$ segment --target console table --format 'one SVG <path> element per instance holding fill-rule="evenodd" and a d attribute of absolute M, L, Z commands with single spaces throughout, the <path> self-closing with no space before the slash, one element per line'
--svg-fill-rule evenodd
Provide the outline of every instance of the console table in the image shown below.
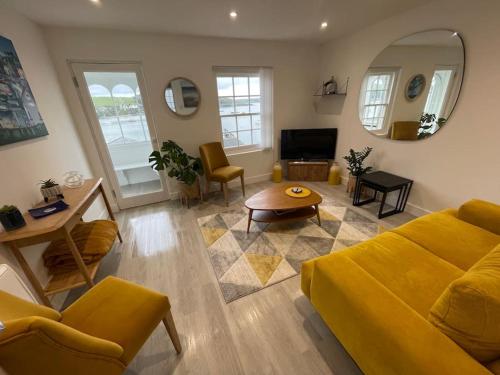
<path fill-rule="evenodd" d="M 287 176 L 288 180 L 295 181 L 328 181 L 329 165 L 329 161 L 288 161 L 287 166 Z"/>
<path fill-rule="evenodd" d="M 98 196 L 102 195 L 108 213 L 111 219 L 115 219 L 102 185 L 102 178 L 97 179 L 87 179 L 80 188 L 64 188 L 64 201 L 69 205 L 67 209 L 52 215 L 39 219 L 34 219 L 28 212 L 23 215 L 27 226 L 8 232 L 0 232 L 0 243 L 4 243 L 8 246 L 41 300 L 45 305 L 52 307 L 48 296 L 84 285 L 93 286 L 93 280 L 99 265 L 99 261 L 86 266 L 71 236 L 71 231 L 78 222 L 82 220 L 83 215 Z M 53 275 L 46 286 L 42 286 L 22 254 L 20 248 L 51 241 L 63 237 L 67 242 L 79 270 Z M 123 238 L 118 230 L 118 237 L 121 243 Z"/>
<path fill-rule="evenodd" d="M 377 193 L 380 192 L 383 194 L 378 214 L 379 219 L 398 213 L 403 212 L 406 206 L 407 202 L 413 182 L 412 180 L 382 171 L 378 171 L 358 176 L 353 201 L 353 206 L 359 206 L 373 202 L 377 199 Z M 395 208 L 384 213 L 384 206 L 386 202 L 387 194 L 393 191 L 399 191 L 397 202 Z M 374 190 L 374 197 L 361 201 L 361 198 L 363 187 L 367 187 Z"/>

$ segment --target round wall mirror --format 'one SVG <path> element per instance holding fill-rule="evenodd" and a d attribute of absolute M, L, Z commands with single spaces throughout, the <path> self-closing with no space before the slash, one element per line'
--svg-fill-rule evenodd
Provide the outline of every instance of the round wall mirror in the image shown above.
<path fill-rule="evenodd" d="M 189 79 L 179 77 L 171 80 L 168 84 L 165 90 L 165 100 L 168 107 L 173 113 L 179 116 L 190 116 L 196 113 L 200 105 L 201 97 L 198 87 Z"/>
<path fill-rule="evenodd" d="M 377 55 L 370 65 L 363 79 L 359 100 L 359 115 L 363 127 L 373 135 L 396 140 L 417 140 L 424 139 L 434 134 L 446 125 L 458 99 L 463 79 L 465 55 L 463 41 L 458 33 L 450 30 L 433 30 L 418 33 L 405 37 L 394 42 Z"/>

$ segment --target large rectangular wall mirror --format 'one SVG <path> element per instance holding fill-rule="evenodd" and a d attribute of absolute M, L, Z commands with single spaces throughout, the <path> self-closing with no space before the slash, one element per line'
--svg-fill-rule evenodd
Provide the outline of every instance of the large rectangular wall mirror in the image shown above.
<path fill-rule="evenodd" d="M 424 139 L 434 134 L 446 125 L 455 106 L 459 96 L 463 78 L 465 56 L 463 40 L 457 32 L 449 30 L 434 30 L 416 33 L 398 40 L 394 42 L 377 55 L 370 65 L 363 80 L 359 100 L 359 113 L 362 126 L 373 135 L 396 140 L 417 140 Z"/>

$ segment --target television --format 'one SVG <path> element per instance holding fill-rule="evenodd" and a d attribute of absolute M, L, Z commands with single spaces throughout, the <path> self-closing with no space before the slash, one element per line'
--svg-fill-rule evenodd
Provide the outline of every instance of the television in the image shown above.
<path fill-rule="evenodd" d="M 316 160 L 335 159 L 337 132 L 337 128 L 323 128 L 321 129 L 283 129 L 281 132 L 281 160 Z"/>

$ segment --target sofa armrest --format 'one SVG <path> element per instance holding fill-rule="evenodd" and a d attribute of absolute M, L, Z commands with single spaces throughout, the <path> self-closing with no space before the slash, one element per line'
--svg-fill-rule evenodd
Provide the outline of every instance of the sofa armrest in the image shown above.
<path fill-rule="evenodd" d="M 458 218 L 471 224 L 477 226 L 494 233 L 500 235 L 500 205 L 485 201 L 476 199 L 473 199 L 463 204 L 458 211 Z"/>
<path fill-rule="evenodd" d="M 356 263 L 341 253 L 316 261 L 312 275 L 310 291 L 311 301 L 326 323 L 360 367 L 365 374 L 407 374 L 411 375 L 436 374 L 491 374 L 487 369 L 471 357 L 456 344 L 386 288 Z"/>

